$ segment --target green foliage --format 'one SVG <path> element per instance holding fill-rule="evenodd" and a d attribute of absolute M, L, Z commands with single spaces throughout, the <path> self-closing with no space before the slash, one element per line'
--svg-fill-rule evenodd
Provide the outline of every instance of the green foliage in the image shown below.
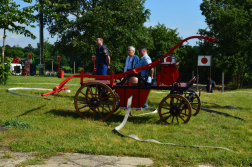
<path fill-rule="evenodd" d="M 10 31 L 11 33 L 22 34 L 27 37 L 31 37 L 32 39 L 36 39 L 36 36 L 27 29 L 28 26 L 33 28 L 36 27 L 30 23 L 32 23 L 36 21 L 36 17 L 33 14 L 34 10 L 30 7 L 26 7 L 21 9 L 19 9 L 20 5 L 12 1 L 14 0 L 2 0 L 0 6 L 1 9 L 0 14 L 0 28 L 3 29 Z M 24 1 L 30 3 L 32 2 L 30 1 Z M 3 37 L 6 38 L 6 36 Z"/>
<path fill-rule="evenodd" d="M 200 6 L 202 13 L 206 18 L 206 22 L 209 26 L 209 30 L 200 30 L 199 33 L 203 35 L 210 34 L 218 39 L 215 46 L 218 47 L 213 50 L 217 57 L 218 62 L 218 66 L 224 68 L 228 75 L 233 76 L 233 81 L 236 85 L 237 88 L 241 88 L 244 80 L 245 74 L 252 70 L 250 66 L 248 69 L 248 65 L 252 63 L 252 58 L 251 56 L 252 52 L 251 48 L 252 40 L 251 42 L 252 34 L 251 30 L 252 28 L 251 22 L 252 20 L 251 1 L 229 0 L 211 1 L 213 0 L 203 0 L 203 2 Z"/>
<path fill-rule="evenodd" d="M 73 68 L 72 68 L 69 66 L 62 66 L 60 67 L 66 71 L 68 71 L 72 72 Z"/>
<path fill-rule="evenodd" d="M 5 60 L 4 59 L 5 64 L 4 65 L 0 64 L 0 72 L 1 76 L 3 73 L 4 75 L 5 76 L 0 78 L 0 82 L 3 82 L 4 80 L 4 84 L 8 79 L 9 75 L 11 75 L 10 68 L 10 67 L 12 60 L 11 58 L 6 57 L 4 58 Z"/>
<path fill-rule="evenodd" d="M 91 56 L 95 54 L 95 40 L 98 36 L 102 36 L 104 39 L 104 44 L 109 50 L 112 62 L 117 60 L 117 65 L 115 63 L 111 63 L 111 69 L 116 71 L 119 67 L 121 71 L 125 61 L 127 47 L 132 45 L 133 46 L 138 47 L 142 45 L 151 46 L 151 40 L 147 33 L 147 28 L 144 27 L 144 22 L 149 18 L 150 12 L 144 9 L 144 4 L 145 0 L 121 0 L 117 1 L 109 0 L 103 0 L 81 1 L 74 0 L 76 1 L 63 1 L 45 2 L 45 9 L 50 15 L 48 25 L 48 29 L 51 35 L 59 35 L 59 41 L 55 44 L 61 53 L 72 55 L 76 55 L 85 61 L 91 61 Z M 55 13 L 55 16 L 50 14 Z M 120 64 L 122 65 L 116 66 Z"/>
<path fill-rule="evenodd" d="M 164 54 L 174 47 L 175 45 L 179 43 L 182 39 L 178 37 L 177 29 L 174 30 L 169 28 L 165 27 L 165 25 L 159 23 L 157 26 L 151 27 L 148 28 L 148 32 L 151 37 L 153 41 L 153 48 L 149 49 L 149 55 L 151 55 L 152 59 L 155 60 L 156 60 L 160 58 L 160 54 Z M 177 52 L 178 54 L 179 49 L 177 49 L 171 54 L 178 55 Z"/>
<path fill-rule="evenodd" d="M 10 118 L 10 120 L 9 118 L 6 122 L 5 120 L 3 127 L 6 128 L 13 128 L 11 127 L 20 128 L 29 128 L 30 126 L 30 125 L 17 119 Z"/>

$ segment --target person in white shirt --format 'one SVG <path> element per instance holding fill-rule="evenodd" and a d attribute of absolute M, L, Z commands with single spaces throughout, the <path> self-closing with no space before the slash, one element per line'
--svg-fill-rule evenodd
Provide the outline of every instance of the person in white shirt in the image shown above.
<path fill-rule="evenodd" d="M 135 56 L 135 48 L 133 46 L 129 46 L 127 49 L 127 53 L 128 55 L 126 59 L 124 70 L 124 72 L 131 70 L 137 67 L 134 66 L 139 63 L 139 58 L 136 54 Z"/>

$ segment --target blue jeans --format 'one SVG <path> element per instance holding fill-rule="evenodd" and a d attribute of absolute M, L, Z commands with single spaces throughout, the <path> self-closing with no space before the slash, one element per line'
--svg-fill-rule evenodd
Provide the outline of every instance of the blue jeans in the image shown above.
<path fill-rule="evenodd" d="M 101 75 L 106 76 L 107 74 L 108 66 L 105 64 L 97 66 L 96 71 L 96 75 Z"/>

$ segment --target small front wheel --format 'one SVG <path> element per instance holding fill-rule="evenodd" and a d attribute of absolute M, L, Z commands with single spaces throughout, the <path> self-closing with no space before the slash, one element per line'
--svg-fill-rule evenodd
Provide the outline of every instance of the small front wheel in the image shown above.
<path fill-rule="evenodd" d="M 191 114 L 191 106 L 188 100 L 184 97 L 180 95 L 176 94 L 171 94 L 167 96 L 160 102 L 158 110 L 160 118 L 164 123 L 169 124 L 173 124 L 186 123 L 190 120 Z"/>
<path fill-rule="evenodd" d="M 188 99 L 189 103 L 190 102 L 192 109 L 192 116 L 196 116 L 199 112 L 201 108 L 201 101 L 199 96 L 194 90 L 190 89 L 187 91 L 183 92 L 185 98 Z"/>

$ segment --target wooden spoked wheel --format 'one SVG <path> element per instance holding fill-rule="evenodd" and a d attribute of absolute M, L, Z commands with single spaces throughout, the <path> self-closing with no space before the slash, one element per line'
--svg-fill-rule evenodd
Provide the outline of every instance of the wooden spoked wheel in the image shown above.
<path fill-rule="evenodd" d="M 186 123 L 190 120 L 191 114 L 191 106 L 188 100 L 182 96 L 177 94 L 171 94 L 167 96 L 160 102 L 158 110 L 160 118 L 164 123 L 169 124 L 173 124 Z"/>
<path fill-rule="evenodd" d="M 109 118 L 114 111 L 115 110 L 116 98 L 114 93 L 110 87 L 102 83 L 98 82 L 92 82 L 82 85 L 76 93 L 74 102 L 75 104 L 75 108 L 79 115 L 84 118 L 87 119 L 99 120 L 103 120 L 103 121 Z"/>
<path fill-rule="evenodd" d="M 192 116 L 196 116 L 199 112 L 201 108 L 201 101 L 199 95 L 193 90 L 189 89 L 189 90 L 183 93 L 185 98 L 190 102 L 192 109 Z"/>

